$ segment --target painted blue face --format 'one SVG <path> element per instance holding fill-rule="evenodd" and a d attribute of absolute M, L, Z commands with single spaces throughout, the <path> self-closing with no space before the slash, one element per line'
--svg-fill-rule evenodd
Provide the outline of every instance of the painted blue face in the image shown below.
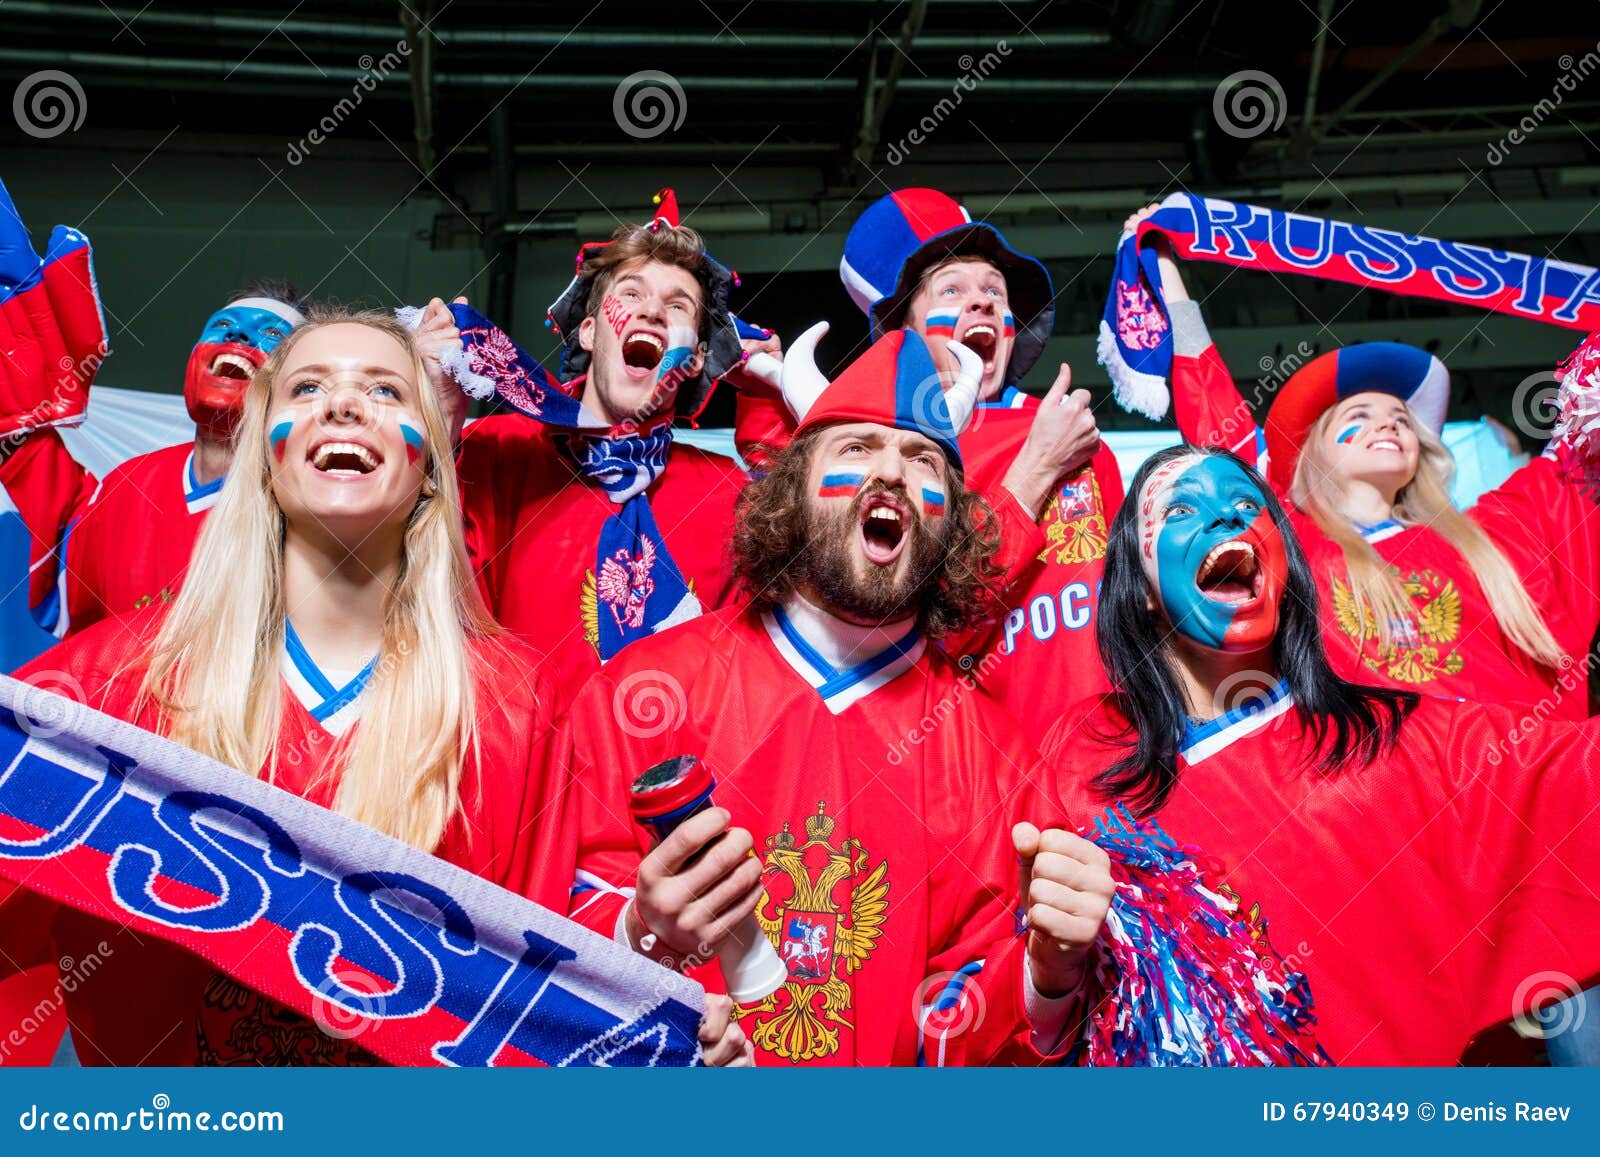
<path fill-rule="evenodd" d="M 269 354 L 288 333 L 292 327 L 283 317 L 264 309 L 246 306 L 230 306 L 217 311 L 206 321 L 196 346 L 235 343 L 247 345 Z"/>
<path fill-rule="evenodd" d="M 1282 536 L 1265 507 L 1259 482 L 1236 463 L 1214 455 L 1175 460 L 1151 476 L 1140 510 L 1141 561 L 1171 625 L 1184 636 L 1213 650 L 1254 651 L 1269 645 L 1276 633 L 1279 607 L 1287 575 L 1287 558 Z"/>

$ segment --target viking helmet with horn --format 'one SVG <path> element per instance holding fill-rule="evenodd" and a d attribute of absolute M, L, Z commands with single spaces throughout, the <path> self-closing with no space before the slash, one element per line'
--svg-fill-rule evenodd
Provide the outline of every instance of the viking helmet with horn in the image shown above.
<path fill-rule="evenodd" d="M 924 338 L 907 328 L 887 333 L 831 382 L 815 364 L 815 347 L 830 327 L 823 321 L 806 330 L 786 352 L 781 368 L 781 391 L 798 421 L 797 437 L 825 425 L 847 422 L 870 422 L 920 433 L 939 445 L 956 468 L 962 465 L 957 439 L 969 423 L 975 409 L 983 365 L 977 354 L 955 341 L 947 343 L 960 366 L 955 382 L 945 388 Z"/>

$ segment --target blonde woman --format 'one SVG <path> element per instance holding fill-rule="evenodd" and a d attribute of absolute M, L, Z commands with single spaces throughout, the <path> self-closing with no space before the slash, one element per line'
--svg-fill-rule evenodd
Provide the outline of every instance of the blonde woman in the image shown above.
<path fill-rule="evenodd" d="M 1172 389 L 1177 424 L 1191 443 L 1227 447 L 1261 469 L 1285 503 L 1317 579 L 1330 658 L 1346 678 L 1449 698 L 1535 706 L 1542 716 L 1582 719 L 1588 715 L 1586 654 L 1600 622 L 1600 512 L 1577 484 L 1577 469 L 1566 451 L 1536 459 L 1462 513 L 1449 500 L 1455 461 L 1439 439 L 1450 388 L 1444 364 L 1424 350 L 1395 343 L 1364 343 L 1321 354 L 1289 377 L 1272 400 L 1264 430 L 1257 428 L 1188 293 L 1164 240 L 1156 248 L 1175 338 Z M 1232 577 L 1221 567 L 1208 581 L 1226 583 Z M 1134 227 L 1154 206 L 1128 219 Z"/>
<path fill-rule="evenodd" d="M 524 648 L 501 634 L 483 607 L 466 560 L 448 432 L 410 333 L 387 314 L 323 312 L 287 336 L 250 383 L 229 480 L 196 545 L 187 580 L 174 603 L 101 624 L 46 654 L 21 674 L 67 673 L 82 686 L 88 703 L 383 831 L 550 907 L 564 911 L 575 859 L 572 833 L 562 824 L 563 780 L 547 766 L 551 695 Z M 198 959 L 73 913 L 60 913 L 53 927 L 56 954 L 78 958 L 94 950 L 106 963 L 68 999 L 74 1043 L 86 1064 L 360 1063 L 363 1053 L 214 972 Z M 744 1056 L 743 1039 L 721 1022 L 712 1028 L 708 1060 Z"/>

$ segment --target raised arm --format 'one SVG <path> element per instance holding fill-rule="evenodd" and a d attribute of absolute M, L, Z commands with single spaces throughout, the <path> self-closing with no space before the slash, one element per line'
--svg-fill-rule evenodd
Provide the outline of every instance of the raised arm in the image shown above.
<path fill-rule="evenodd" d="M 1171 388 L 1174 417 L 1185 440 L 1193 444 L 1227 448 L 1257 466 L 1261 442 L 1257 425 L 1211 338 L 1198 303 L 1190 298 L 1169 241 L 1159 233 L 1151 232 L 1148 243 L 1156 252 L 1162 287 L 1172 327 L 1173 345 Z M 1131 230 L 1160 206 L 1152 204 L 1129 217 L 1123 228 Z"/>

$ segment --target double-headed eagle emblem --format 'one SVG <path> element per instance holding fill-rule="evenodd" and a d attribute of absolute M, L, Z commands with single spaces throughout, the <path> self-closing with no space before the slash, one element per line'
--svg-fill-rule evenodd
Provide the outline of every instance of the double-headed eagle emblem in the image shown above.
<path fill-rule="evenodd" d="M 788 968 L 788 980 L 767 999 L 738 1009 L 757 1048 L 798 1063 L 829 1056 L 840 1049 L 840 1028 L 852 1029 L 853 975 L 865 965 L 884 926 L 888 911 L 887 860 L 870 866 L 867 850 L 853 837 L 834 847 L 831 841 L 836 822 L 820 801 L 816 813 L 805 819 L 806 841 L 798 844 L 786 821 L 780 834 L 766 839 L 765 890 L 755 916 Z"/>

